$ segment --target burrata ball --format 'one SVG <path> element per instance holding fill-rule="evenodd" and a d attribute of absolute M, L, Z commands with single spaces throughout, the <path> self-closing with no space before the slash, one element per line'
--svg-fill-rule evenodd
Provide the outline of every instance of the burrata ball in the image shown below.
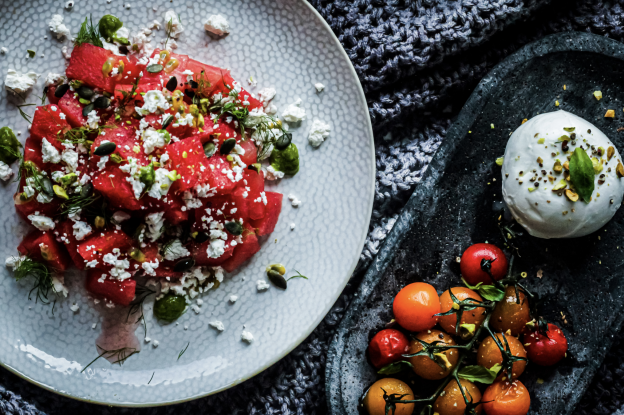
<path fill-rule="evenodd" d="M 619 152 L 607 136 L 586 120 L 568 112 L 561 110 L 538 115 L 522 124 L 511 136 L 506 147 L 502 169 L 502 190 L 504 199 L 514 218 L 533 236 L 543 238 L 567 238 L 580 237 L 598 230 L 612 218 L 622 202 L 624 191 L 624 169 Z M 593 192 L 590 187 L 592 178 L 594 183 Z M 575 152 L 577 148 L 585 152 Z"/>

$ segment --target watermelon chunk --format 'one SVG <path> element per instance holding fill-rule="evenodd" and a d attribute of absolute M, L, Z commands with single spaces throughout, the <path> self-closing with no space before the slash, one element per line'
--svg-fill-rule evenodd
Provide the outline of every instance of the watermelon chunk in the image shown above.
<path fill-rule="evenodd" d="M 135 132 L 136 130 L 132 125 L 128 125 L 123 120 L 120 122 L 109 122 L 102 131 L 95 139 L 91 147 L 91 155 L 105 140 L 117 144 L 114 153 L 118 154 L 124 161 L 130 157 L 138 159 L 139 164 L 144 165 L 150 164 L 148 159 L 141 149 L 138 154 L 133 150 L 135 146 L 140 146 L 140 142 L 137 140 Z M 96 169 L 97 162 L 102 158 L 94 154 L 91 158 L 92 166 Z"/>
<path fill-rule="evenodd" d="M 94 269 L 87 272 L 86 289 L 91 293 L 99 297 L 102 297 L 116 304 L 127 306 L 131 303 L 135 296 L 136 285 L 136 281 L 129 279 L 122 281 L 114 280 L 109 277 L 105 277 L 107 274 L 101 270 Z"/>
<path fill-rule="evenodd" d="M 211 188 L 216 189 L 217 193 L 221 195 L 231 193 L 235 188 L 237 183 L 243 183 L 243 181 L 235 182 L 231 180 L 228 176 L 235 177 L 230 164 L 225 158 L 227 157 L 216 154 L 210 158 L 207 163 L 210 170 L 206 171 L 207 180 Z"/>
<path fill-rule="evenodd" d="M 55 105 L 59 103 L 60 98 L 56 97 L 55 94 L 57 87 L 57 85 L 51 85 L 44 88 L 44 90 L 49 103 Z"/>
<path fill-rule="evenodd" d="M 66 270 L 70 264 L 70 259 L 63 246 L 56 241 L 52 232 L 33 231 L 24 237 L 17 249 L 22 255 L 26 255 L 36 260 L 47 263 L 52 268 L 58 270 Z"/>
<path fill-rule="evenodd" d="M 197 83 L 202 76 L 201 72 L 203 71 L 203 80 L 207 81 L 209 86 L 201 91 L 205 95 L 222 91 L 227 89 L 224 84 L 228 84 L 231 88 L 234 81 L 229 70 L 209 65 L 203 63 L 189 58 L 186 64 L 186 70 L 190 70 L 194 73 L 193 78 Z M 187 79 L 185 75 L 182 82 L 186 83 Z M 180 84 L 180 80 L 178 77 L 178 81 Z"/>
<path fill-rule="evenodd" d="M 177 225 L 188 220 L 188 211 L 181 195 L 170 191 L 168 195 L 159 200 L 147 196 L 145 202 L 148 209 L 144 211 L 145 214 L 159 212 L 164 212 L 164 217 L 170 224 Z"/>
<path fill-rule="evenodd" d="M 228 236 L 228 240 L 224 253 L 218 258 L 210 258 L 207 253 L 207 250 L 210 244 L 210 241 L 207 241 L 200 244 L 194 243 L 192 247 L 192 254 L 195 260 L 196 265 L 207 266 L 215 266 L 223 264 L 227 260 L 232 256 L 235 248 L 230 245 L 231 241 L 230 236 Z"/>
<path fill-rule="evenodd" d="M 260 247 L 257 236 L 252 227 L 245 223 L 245 229 L 242 236 L 242 244 L 237 244 L 231 257 L 221 264 L 221 265 L 226 271 L 231 272 L 241 266 L 244 262 L 248 260 L 260 250 Z"/>
<path fill-rule="evenodd" d="M 159 90 L 164 87 L 171 77 L 175 76 L 177 78 L 179 87 L 186 79 L 186 75 L 182 74 L 185 71 L 188 59 L 189 59 L 187 55 L 183 55 L 172 53 L 170 55 L 170 59 L 177 59 L 179 63 L 176 69 L 170 73 L 168 73 L 163 70 L 158 73 L 152 73 L 145 71 L 143 76 L 139 82 L 139 85 L 144 85 L 148 84 L 157 85 Z M 152 58 L 158 55 L 161 50 L 156 48 L 151 56 Z"/>
<path fill-rule="evenodd" d="M 130 176 L 119 169 L 119 165 L 109 160 L 104 170 L 98 170 L 92 174 L 92 181 L 94 188 L 104 195 L 108 200 L 112 207 L 131 210 L 139 210 L 143 205 L 140 200 L 136 199 L 131 183 L 126 180 Z"/>
<path fill-rule="evenodd" d="M 228 195 L 216 196 L 204 199 L 202 199 L 203 206 L 199 209 L 195 210 L 195 220 L 202 230 L 209 230 L 209 224 L 203 218 L 213 217 L 212 219 L 223 223 L 231 221 L 246 222 L 248 218 L 247 200 L 242 196 L 245 190 L 241 188 L 237 188 L 232 194 Z"/>
<path fill-rule="evenodd" d="M 51 143 L 61 150 L 64 149 L 57 140 L 58 133 L 64 133 L 72 128 L 71 127 L 66 120 L 61 118 L 61 114 L 62 112 L 57 105 L 48 104 L 50 105 L 40 106 L 35 110 L 30 132 L 31 137 L 40 143 L 44 137 Z"/>
<path fill-rule="evenodd" d="M 281 212 L 283 195 L 275 192 L 265 192 L 266 198 L 267 199 L 266 212 L 264 217 L 260 219 L 252 220 L 251 224 L 256 230 L 257 236 L 263 236 L 272 233 L 278 221 Z"/>
<path fill-rule="evenodd" d="M 57 224 L 54 231 L 57 242 L 64 245 L 68 252 L 75 266 L 79 269 L 83 270 L 85 267 L 85 261 L 79 253 L 78 250 L 78 245 L 79 241 L 77 241 L 73 231 L 73 227 L 74 221 L 67 219 L 66 220 Z"/>
<path fill-rule="evenodd" d="M 185 191 L 193 188 L 198 184 L 204 184 L 206 175 L 208 171 L 207 160 L 200 142 L 197 138 L 189 138 L 172 144 L 168 146 L 168 152 L 170 156 L 170 163 L 171 169 L 176 170 L 178 174 L 183 177 L 175 181 L 172 187 L 171 191 Z"/>
<path fill-rule="evenodd" d="M 22 176 L 17 191 L 14 196 L 15 208 L 17 212 L 21 217 L 30 222 L 27 217 L 38 212 L 38 214 L 51 217 L 57 214 L 60 206 L 60 198 L 55 198 L 49 203 L 41 203 L 36 200 L 36 197 L 32 197 L 30 200 L 26 201 L 21 200 L 20 195 L 23 191 L 23 187 L 25 186 L 25 177 Z"/>
<path fill-rule="evenodd" d="M 248 208 L 249 216 L 252 220 L 260 219 L 265 216 L 266 208 L 262 195 L 264 191 L 264 178 L 263 173 L 259 173 L 255 171 L 247 169 L 244 173 L 244 178 L 242 186 L 247 190 L 248 195 L 246 199 Z"/>
<path fill-rule="evenodd" d="M 245 154 L 240 156 L 242 162 L 249 166 L 249 165 L 257 163 L 257 148 L 254 142 L 250 139 L 242 141 L 238 143 L 245 152 Z"/>
<path fill-rule="evenodd" d="M 71 127 L 76 128 L 83 126 L 86 122 L 86 118 L 82 114 L 83 106 L 74 95 L 71 91 L 69 91 L 60 99 L 58 104 L 64 114 Z"/>
<path fill-rule="evenodd" d="M 43 157 L 41 147 L 42 140 L 32 137 L 34 136 L 29 136 L 26 140 L 24 147 L 24 160 L 29 161 L 35 164 L 39 170 L 43 170 L 47 171 L 50 167 L 50 163 L 43 163 Z M 61 143 L 57 140 L 53 140 L 52 144 Z"/>
<path fill-rule="evenodd" d="M 133 246 L 133 240 L 121 231 L 109 229 L 103 232 L 99 232 L 86 240 L 78 244 L 78 251 L 82 258 L 87 262 L 98 260 L 98 266 L 102 266 L 102 260 L 103 256 L 109 253 L 112 253 L 114 248 L 119 248 L 119 249 L 123 255 Z"/>
<path fill-rule="evenodd" d="M 69 79 L 80 80 L 90 87 L 97 88 L 112 93 L 117 80 L 109 76 L 105 76 L 102 71 L 102 67 L 109 57 L 114 57 L 116 62 L 123 61 L 125 66 L 129 64 L 128 60 L 124 57 L 114 55 L 111 51 L 86 43 L 78 46 L 73 49 L 68 67 L 66 71 L 66 75 Z"/>

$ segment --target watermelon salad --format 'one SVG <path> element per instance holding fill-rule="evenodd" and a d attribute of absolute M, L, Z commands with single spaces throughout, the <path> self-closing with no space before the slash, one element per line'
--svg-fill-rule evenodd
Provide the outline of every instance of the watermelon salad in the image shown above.
<path fill-rule="evenodd" d="M 22 146 L 8 126 L 0 130 L 0 175 L 11 176 L 5 171 L 12 162 L 19 161 L 18 187 L 14 197 L 16 212 L 33 227 L 16 249 L 20 254 L 6 259 L 18 279 L 34 275 L 38 299 L 48 301 L 48 290 L 67 295 L 62 272 L 73 266 L 85 272 L 85 286 L 96 303 L 102 301 L 109 307 L 134 305 L 152 293 L 156 294 L 155 317 L 169 322 L 179 317 L 194 298 L 218 287 L 226 272 L 235 271 L 261 249 L 260 239 L 272 233 L 279 219 L 284 196 L 265 189 L 265 180 L 298 174 L 300 157 L 286 121 L 302 120 L 306 115 L 298 101 L 283 112 L 281 121 L 271 106 L 275 90 L 265 89 L 257 97 L 232 78 L 229 70 L 209 65 L 173 51 L 174 37 L 182 32 L 180 22 L 175 26 L 172 18 L 166 22 L 167 38 L 162 48 L 152 48 L 144 41 L 147 31 L 139 34 L 130 42 L 118 18 L 107 14 L 95 27 L 86 19 L 74 41 L 65 76 L 50 74 L 44 93 L 48 103 L 35 108 L 29 135 Z M 268 267 L 269 280 L 280 283 L 283 267 L 278 264 Z M 263 279 L 257 291 L 268 288 Z M 218 321 L 211 325 L 221 331 Z M 291 196 L 293 206 L 300 202 Z"/>

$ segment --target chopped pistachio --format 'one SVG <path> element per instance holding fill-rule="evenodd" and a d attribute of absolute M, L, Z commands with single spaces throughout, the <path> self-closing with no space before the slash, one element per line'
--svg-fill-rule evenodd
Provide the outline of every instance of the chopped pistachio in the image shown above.
<path fill-rule="evenodd" d="M 504 157 L 499 157 L 496 159 L 496 163 L 498 166 L 502 166 L 504 161 Z"/>
<path fill-rule="evenodd" d="M 595 173 L 596 174 L 600 173 L 603 169 L 603 166 L 599 159 L 592 157 L 591 161 L 592 161 L 593 168 Z"/>
<path fill-rule="evenodd" d="M 553 187 L 552 191 L 555 192 L 559 190 L 561 190 L 567 187 L 567 183 L 566 181 L 562 179 Z"/>
<path fill-rule="evenodd" d="M 526 118 L 524 119 L 523 119 L 521 124 L 523 124 L 529 120 Z"/>
<path fill-rule="evenodd" d="M 558 106 L 560 105 L 558 100 L 556 101 L 555 102 L 555 106 L 559 107 Z"/>
<path fill-rule="evenodd" d="M 615 150 L 613 146 L 610 146 L 607 150 L 607 159 L 610 161 L 614 154 Z"/>
<path fill-rule="evenodd" d="M 495 127 L 493 123 L 491 125 L 491 129 L 494 129 Z"/>
<path fill-rule="evenodd" d="M 565 192 L 566 197 L 571 201 L 574 202 L 578 201 L 579 197 L 579 195 L 571 190 L 570 189 L 566 189 Z"/>
<path fill-rule="evenodd" d="M 538 157 L 537 160 L 538 163 L 541 164 L 543 163 L 543 159 L 540 157 Z"/>
<path fill-rule="evenodd" d="M 533 192 L 535 189 L 536 188 L 530 187 L 528 189 L 529 192 Z"/>
<path fill-rule="evenodd" d="M 570 141 L 570 137 L 567 135 L 563 135 L 559 137 L 558 140 L 559 141 L 563 142 L 564 141 Z"/>
<path fill-rule="evenodd" d="M 614 118 L 615 116 L 615 111 L 610 109 L 608 110 L 607 110 L 604 116 L 606 118 Z"/>
<path fill-rule="evenodd" d="M 539 138 L 541 139 L 538 139 L 537 143 L 540 144 L 544 144 L 545 140 L 544 138 Z"/>
<path fill-rule="evenodd" d="M 557 159 L 553 167 L 553 170 L 557 173 L 561 173 L 563 169 L 561 163 L 559 159 Z"/>
<path fill-rule="evenodd" d="M 601 91 L 594 91 L 593 96 L 594 94 L 594 97 L 598 100 L 602 99 L 603 96 Z"/>
<path fill-rule="evenodd" d="M 624 165 L 620 162 L 618 162 L 618 164 L 616 168 L 616 172 L 618 177 L 620 178 L 624 177 Z"/>

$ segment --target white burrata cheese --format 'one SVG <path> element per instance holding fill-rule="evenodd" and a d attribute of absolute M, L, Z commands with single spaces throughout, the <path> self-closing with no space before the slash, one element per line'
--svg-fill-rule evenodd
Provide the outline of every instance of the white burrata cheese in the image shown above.
<path fill-rule="evenodd" d="M 512 135 L 507 144 L 502 167 L 503 197 L 515 219 L 533 236 L 543 238 L 567 238 L 580 237 L 598 230 L 610 220 L 621 205 L 624 193 L 624 179 L 618 177 L 616 170 L 621 161 L 619 152 L 605 134 L 589 122 L 573 114 L 562 110 L 554 112 L 538 115 L 520 126 Z M 582 147 L 592 160 L 599 165 L 594 180 L 595 186 L 590 202 L 586 203 L 580 197 L 575 203 L 567 197 L 565 191 L 571 187 L 570 182 L 564 178 L 569 174 L 565 168 L 558 174 L 555 169 L 555 163 L 566 164 L 576 148 Z M 564 140 L 567 140 L 567 152 L 563 148 Z M 613 152 L 612 157 L 608 156 L 610 146 Z M 552 190 L 558 186 L 567 186 L 558 190 Z"/>

